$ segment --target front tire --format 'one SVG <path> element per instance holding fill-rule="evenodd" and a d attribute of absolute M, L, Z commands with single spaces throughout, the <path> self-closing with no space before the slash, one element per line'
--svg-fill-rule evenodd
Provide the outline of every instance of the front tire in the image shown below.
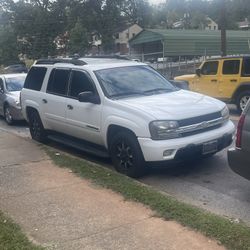
<path fill-rule="evenodd" d="M 4 118 L 7 124 L 9 125 L 13 125 L 14 121 L 11 113 L 9 105 L 5 105 L 4 110 Z"/>
<path fill-rule="evenodd" d="M 132 133 L 124 131 L 121 131 L 116 134 L 112 139 L 110 143 L 110 149 L 109 149 L 112 160 L 116 170 L 121 173 L 126 175 L 130 177 L 137 178 L 141 176 L 145 173 L 145 163 L 143 155 L 139 144 L 137 139 Z"/>
<path fill-rule="evenodd" d="M 46 136 L 46 132 L 44 128 L 41 120 L 39 115 L 37 111 L 31 111 L 29 115 L 29 126 L 30 132 L 32 139 L 42 143 L 43 142 L 45 142 L 47 138 Z"/>
<path fill-rule="evenodd" d="M 247 103 L 250 98 L 250 90 L 246 90 L 248 91 L 244 91 L 239 94 L 236 100 L 237 109 L 240 114 L 244 109 L 246 107 Z"/>

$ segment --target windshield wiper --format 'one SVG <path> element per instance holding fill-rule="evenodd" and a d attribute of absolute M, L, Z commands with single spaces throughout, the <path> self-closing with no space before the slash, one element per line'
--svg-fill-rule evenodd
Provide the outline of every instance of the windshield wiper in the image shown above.
<path fill-rule="evenodd" d="M 110 95 L 111 98 L 124 97 L 136 95 L 145 95 L 145 93 L 143 92 L 136 91 L 132 91 L 130 92 L 125 92 L 116 94 Z"/>
<path fill-rule="evenodd" d="M 145 91 L 144 90 L 144 94 L 148 94 L 152 93 L 155 94 L 153 93 L 166 92 L 172 92 L 173 90 L 172 89 L 160 88 L 156 88 L 154 89 L 149 90 Z"/>

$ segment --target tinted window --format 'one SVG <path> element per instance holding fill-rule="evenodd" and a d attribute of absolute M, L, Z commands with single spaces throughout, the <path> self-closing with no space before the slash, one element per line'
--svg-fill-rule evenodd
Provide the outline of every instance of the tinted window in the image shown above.
<path fill-rule="evenodd" d="M 47 69 L 44 67 L 32 67 L 29 72 L 27 76 L 25 81 L 24 88 L 30 89 L 38 91 L 42 90 L 41 89 L 42 85 Z"/>
<path fill-rule="evenodd" d="M 250 76 L 250 58 L 246 58 L 248 59 L 244 59 L 243 66 L 243 76 Z"/>
<path fill-rule="evenodd" d="M 53 69 L 50 76 L 47 88 L 47 92 L 59 95 L 66 95 L 67 93 L 68 83 L 70 74 L 70 70 L 60 69 Z"/>
<path fill-rule="evenodd" d="M 70 89 L 69 96 L 74 97 L 78 97 L 79 93 L 87 91 L 92 91 L 93 93 L 94 89 L 93 86 L 91 82 L 85 73 L 78 71 L 73 71 L 72 73 L 72 77 Z"/>
<path fill-rule="evenodd" d="M 218 71 L 218 61 L 212 61 L 208 62 L 204 63 L 204 64 L 201 70 L 201 74 L 204 75 L 216 75 Z"/>
<path fill-rule="evenodd" d="M 7 91 L 11 92 L 16 91 L 21 91 L 21 90 L 23 87 L 26 75 L 25 77 L 25 75 L 21 75 L 23 76 L 11 77 L 6 78 L 6 87 Z"/>
<path fill-rule="evenodd" d="M 223 66 L 223 74 L 226 75 L 239 74 L 240 61 L 238 60 L 226 60 L 228 61 L 224 61 Z"/>
<path fill-rule="evenodd" d="M 0 77 L 0 91 L 4 91 L 3 81 Z"/>

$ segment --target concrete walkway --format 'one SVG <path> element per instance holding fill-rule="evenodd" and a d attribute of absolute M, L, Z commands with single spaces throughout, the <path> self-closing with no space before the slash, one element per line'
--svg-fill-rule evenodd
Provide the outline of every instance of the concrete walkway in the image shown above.
<path fill-rule="evenodd" d="M 67 250 L 84 249 L 131 249 L 154 249 L 207 250 L 225 249 L 215 242 L 174 222 L 166 221 L 153 217 L 153 212 L 139 204 L 125 201 L 122 197 L 108 190 L 102 189 L 76 176 L 67 169 L 61 169 L 53 165 L 48 157 L 37 144 L 28 139 L 19 137 L 0 130 L 0 209 L 20 225 L 31 240 L 50 249 L 63 249 Z"/>

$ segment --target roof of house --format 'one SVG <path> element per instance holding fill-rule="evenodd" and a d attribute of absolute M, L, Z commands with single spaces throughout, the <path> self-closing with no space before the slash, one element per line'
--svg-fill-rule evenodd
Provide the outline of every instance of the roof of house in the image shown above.
<path fill-rule="evenodd" d="M 221 41 L 221 32 L 217 30 L 187 30 L 165 29 L 148 29 L 144 30 L 132 39 L 129 41 L 132 46 L 140 45 L 148 43 L 160 42 L 164 42 L 165 46 L 165 52 L 166 56 L 189 55 L 220 55 Z M 229 54 L 250 54 L 250 31 L 227 31 L 227 46 Z"/>

